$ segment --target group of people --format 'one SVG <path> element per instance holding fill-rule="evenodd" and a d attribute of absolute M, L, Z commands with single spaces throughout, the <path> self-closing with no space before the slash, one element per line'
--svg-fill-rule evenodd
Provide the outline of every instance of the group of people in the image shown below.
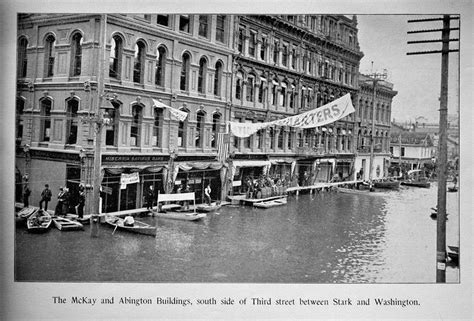
<path fill-rule="evenodd" d="M 258 198 L 259 193 L 261 192 L 263 188 L 271 188 L 273 194 L 277 194 L 278 187 L 287 186 L 290 184 L 290 180 L 289 175 L 281 176 L 283 177 L 277 176 L 273 176 L 261 174 L 257 179 L 253 179 L 252 177 L 248 176 L 244 179 L 246 188 L 246 193 L 249 198 Z"/>
<path fill-rule="evenodd" d="M 63 216 L 67 214 L 69 210 L 69 206 L 72 199 L 70 191 L 67 187 L 60 187 L 57 197 L 57 203 L 54 212 L 55 216 Z M 80 183 L 77 198 L 77 203 L 75 207 L 77 215 L 82 219 L 84 215 L 85 197 L 86 198 L 84 185 Z M 41 193 L 41 198 L 39 203 L 39 207 L 40 211 L 47 211 L 49 202 L 51 202 L 52 198 L 52 192 L 49 186 L 49 184 L 45 184 L 44 188 Z M 29 197 L 31 194 L 31 190 L 26 182 L 23 189 L 23 199 L 24 207 L 29 207 Z"/>

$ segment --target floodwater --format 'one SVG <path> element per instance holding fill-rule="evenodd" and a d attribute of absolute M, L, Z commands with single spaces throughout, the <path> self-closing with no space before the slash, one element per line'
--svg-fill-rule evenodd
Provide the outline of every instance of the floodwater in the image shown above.
<path fill-rule="evenodd" d="M 77 282 L 106 282 L 267 283 L 436 283 L 436 221 L 430 218 L 431 208 L 436 206 L 437 186 L 433 183 L 430 189 L 402 187 L 399 191 L 388 191 L 374 195 L 334 193 L 309 194 L 289 197 L 287 205 L 267 210 L 241 206 L 226 206 L 199 222 L 178 221 L 147 217 L 139 219 L 158 226 L 158 235 L 154 237 L 117 231 L 104 225 L 100 226 L 99 237 L 91 237 L 90 226 L 85 225 L 85 231 L 63 232 L 53 228 L 46 234 L 29 234 L 24 227 L 16 226 L 15 243 L 15 281 Z M 458 193 L 448 193 L 447 245 L 459 245 Z M 447 266 L 446 282 L 459 282 L 459 267 Z"/>

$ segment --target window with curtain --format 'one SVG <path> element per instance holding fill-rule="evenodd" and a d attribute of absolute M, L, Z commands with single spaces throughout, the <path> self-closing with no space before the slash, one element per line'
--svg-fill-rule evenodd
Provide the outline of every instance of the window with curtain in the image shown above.
<path fill-rule="evenodd" d="M 156 68 L 155 77 L 155 85 L 162 87 L 164 87 L 165 68 L 166 62 L 166 49 L 162 46 L 160 46 L 157 50 Z"/>
<path fill-rule="evenodd" d="M 110 119 L 110 123 L 109 125 L 105 127 L 106 131 L 105 142 L 107 147 L 108 146 L 117 146 L 118 144 L 118 132 L 120 116 L 119 110 L 120 112 L 120 104 L 112 100 L 111 104 L 113 105 L 114 109 L 110 109 L 106 112 L 108 112 L 108 118 Z"/>
<path fill-rule="evenodd" d="M 199 62 L 198 82 L 198 92 L 203 94 L 206 92 L 206 88 L 207 68 L 207 60 L 203 57 L 202 57 Z"/>
<path fill-rule="evenodd" d="M 195 143 L 195 147 L 202 148 L 204 144 L 203 145 L 204 129 L 205 119 L 205 115 L 203 111 L 198 111 L 196 115 L 197 125 L 196 123 Z"/>
<path fill-rule="evenodd" d="M 78 32 L 73 35 L 72 40 L 72 53 L 71 51 L 72 57 L 71 76 L 78 76 L 81 74 L 82 54 L 82 49 L 83 39 L 82 35 Z"/>
<path fill-rule="evenodd" d="M 27 52 L 28 42 L 26 38 L 22 37 L 19 42 L 18 47 L 18 76 L 22 78 L 26 77 L 27 73 Z"/>
<path fill-rule="evenodd" d="M 138 83 L 142 85 L 144 77 L 145 57 L 145 45 L 143 42 L 139 41 L 135 44 L 134 60 L 133 79 L 134 83 Z"/>
<path fill-rule="evenodd" d="M 51 117 L 52 101 L 49 99 L 43 99 L 41 102 L 40 116 L 41 116 L 40 120 L 41 126 L 41 132 L 40 141 L 45 142 L 49 142 L 51 138 Z"/>
<path fill-rule="evenodd" d="M 55 52 L 54 52 L 56 41 L 54 36 L 53 35 L 49 35 L 46 39 L 45 44 L 45 77 L 53 77 L 54 75 Z"/>
<path fill-rule="evenodd" d="M 219 128 L 221 120 L 221 115 L 217 113 L 214 113 L 213 116 L 212 130 L 211 145 L 212 148 L 216 148 L 217 146 L 216 144 L 217 140 L 217 136 L 219 132 Z"/>
<path fill-rule="evenodd" d="M 136 147 L 140 147 L 141 135 L 142 113 L 142 106 L 138 105 L 133 105 L 132 108 L 132 120 L 130 132 L 130 146 Z"/>
<path fill-rule="evenodd" d="M 109 77 L 113 78 L 120 79 L 121 67 L 122 49 L 123 45 L 122 38 L 117 35 L 116 35 L 112 38 L 111 45 L 109 61 Z"/>
<path fill-rule="evenodd" d="M 214 95 L 217 96 L 221 96 L 221 89 L 222 77 L 222 73 L 223 67 L 221 62 L 219 60 L 215 65 L 214 84 Z"/>
<path fill-rule="evenodd" d="M 189 86 L 188 82 L 190 65 L 190 56 L 188 53 L 184 53 L 182 57 L 181 75 L 180 82 L 180 90 L 184 91 L 188 91 L 189 90 Z"/>
<path fill-rule="evenodd" d="M 77 142 L 78 126 L 78 113 L 77 115 L 79 104 L 78 100 L 74 99 L 72 99 L 67 102 L 67 107 L 66 118 L 67 122 L 66 140 L 66 144 L 76 144 Z"/>

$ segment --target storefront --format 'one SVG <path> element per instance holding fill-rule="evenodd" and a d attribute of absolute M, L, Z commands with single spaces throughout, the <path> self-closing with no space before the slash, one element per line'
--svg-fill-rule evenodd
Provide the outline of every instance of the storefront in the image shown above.
<path fill-rule="evenodd" d="M 336 161 L 334 177 L 339 181 L 350 181 L 355 179 L 354 176 L 354 159 L 352 158 L 339 158 Z"/>
<path fill-rule="evenodd" d="M 232 160 L 230 167 L 230 176 L 232 183 L 231 195 L 244 194 L 246 193 L 248 188 L 246 183 L 249 179 L 253 181 L 259 177 L 259 176 L 268 174 L 268 172 L 271 166 L 271 162 L 267 160 Z"/>

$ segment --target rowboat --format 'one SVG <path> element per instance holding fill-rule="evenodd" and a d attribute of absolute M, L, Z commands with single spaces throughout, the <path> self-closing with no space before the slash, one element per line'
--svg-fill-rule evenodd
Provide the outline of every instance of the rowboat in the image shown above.
<path fill-rule="evenodd" d="M 19 218 L 26 219 L 39 210 L 38 208 L 29 207 L 25 207 L 17 213 L 17 215 Z"/>
<path fill-rule="evenodd" d="M 27 228 L 28 232 L 35 233 L 43 233 L 48 231 L 50 226 L 51 226 L 52 220 L 51 216 L 47 211 L 39 210 L 34 213 L 28 217 L 27 222 Z"/>
<path fill-rule="evenodd" d="M 204 212 L 206 213 L 215 211 L 221 208 L 221 206 L 220 202 L 214 202 L 209 205 L 207 204 L 202 204 L 197 206 L 196 209 L 197 212 Z"/>
<path fill-rule="evenodd" d="M 165 194 L 158 193 L 158 197 L 157 202 L 158 211 L 152 210 L 151 212 L 152 216 L 169 219 L 189 221 L 194 221 L 199 220 L 207 216 L 206 214 L 202 213 L 196 213 L 195 196 L 194 191 L 189 193 Z M 177 210 L 173 211 L 168 211 L 163 209 L 164 204 L 160 203 L 169 202 L 173 202 L 190 201 L 193 200 L 193 211 L 181 211 Z"/>
<path fill-rule="evenodd" d="M 430 183 L 426 177 L 422 176 L 422 170 L 409 170 L 407 174 L 409 178 L 409 179 L 405 180 L 401 182 L 401 185 L 409 186 L 413 187 L 430 188 Z"/>
<path fill-rule="evenodd" d="M 255 207 L 261 208 L 265 209 L 283 205 L 285 205 L 287 204 L 287 200 L 286 198 L 282 198 L 280 199 L 279 199 L 267 201 L 255 203 L 252 205 Z"/>
<path fill-rule="evenodd" d="M 453 262 L 458 263 L 459 261 L 459 247 L 457 246 L 448 246 L 447 256 L 448 254 L 448 256 Z"/>
<path fill-rule="evenodd" d="M 91 216 L 90 214 L 84 215 L 81 219 L 77 214 L 73 214 L 69 213 L 65 215 L 65 218 L 69 219 L 73 221 L 76 221 L 82 224 L 83 225 L 90 224 L 90 220 Z"/>
<path fill-rule="evenodd" d="M 381 181 L 377 181 L 373 183 L 375 188 L 386 189 L 398 189 L 400 185 L 400 183 L 399 181 L 391 180 L 385 180 Z"/>
<path fill-rule="evenodd" d="M 427 181 L 417 180 L 407 180 L 401 182 L 401 185 L 414 187 L 429 188 L 430 188 L 431 183 Z"/>
<path fill-rule="evenodd" d="M 61 217 L 53 217 L 53 222 L 57 229 L 61 231 L 71 231 L 82 230 L 84 229 L 82 224 L 76 221 Z"/>
<path fill-rule="evenodd" d="M 116 229 L 118 229 L 139 234 L 154 236 L 156 236 L 157 232 L 157 226 L 152 226 L 146 223 L 140 221 L 134 220 L 133 226 L 124 225 L 124 219 L 118 217 L 110 216 L 106 216 L 105 222 Z"/>

